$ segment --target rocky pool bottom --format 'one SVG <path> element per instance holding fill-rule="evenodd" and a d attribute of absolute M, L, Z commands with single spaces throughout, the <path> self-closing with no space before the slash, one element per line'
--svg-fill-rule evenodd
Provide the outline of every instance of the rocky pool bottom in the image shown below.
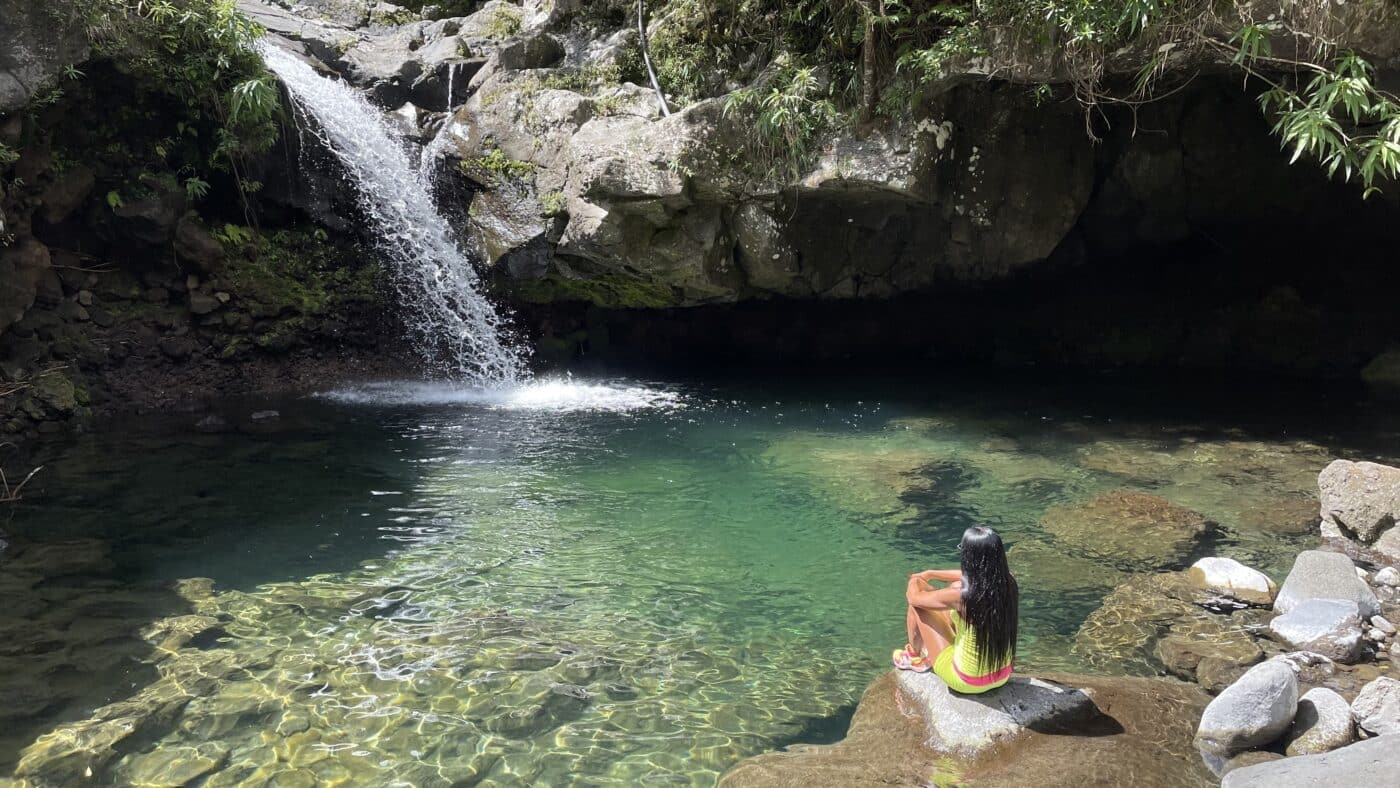
<path fill-rule="evenodd" d="M 1099 610 L 1104 598 L 1153 592 L 1151 577 L 1209 554 L 1235 557 L 1278 578 L 1317 535 L 1317 472 L 1336 456 L 1393 460 L 1400 433 L 1384 410 L 1284 391 L 1080 380 L 1063 384 L 1001 379 L 906 380 L 865 377 L 684 385 L 555 382 L 491 397 L 432 385 L 390 384 L 286 402 L 228 402 L 216 413 L 113 425 L 58 447 L 5 524 L 0 569 L 0 774 L 44 785 L 89 777 L 103 783 L 303 784 L 610 783 L 710 784 L 742 758 L 792 745 L 841 739 L 857 700 L 901 639 L 901 593 L 906 572 L 956 562 L 956 539 L 969 523 L 988 523 L 1004 533 L 1023 589 L 1022 669 L 1147 676 L 1200 667 L 1162 652 L 1148 628 L 1125 628 L 1121 604 Z"/>

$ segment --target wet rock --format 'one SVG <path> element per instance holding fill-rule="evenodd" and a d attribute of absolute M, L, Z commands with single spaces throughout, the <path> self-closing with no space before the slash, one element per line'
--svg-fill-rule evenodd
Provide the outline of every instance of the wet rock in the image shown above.
<path fill-rule="evenodd" d="M 1351 704 L 1351 712 L 1358 726 L 1370 734 L 1379 735 L 1400 734 L 1400 680 L 1384 676 L 1375 679 L 1366 685 Z"/>
<path fill-rule="evenodd" d="M 76 209 L 81 205 L 91 192 L 95 184 L 95 176 L 92 170 L 85 165 L 79 164 L 67 169 L 52 182 L 44 191 L 41 198 L 44 220 L 50 224 L 57 224 L 63 221 Z"/>
<path fill-rule="evenodd" d="M 1318 687 L 1310 690 L 1301 697 L 1293 724 L 1286 738 L 1286 753 L 1290 756 L 1316 754 L 1330 751 L 1351 744 L 1357 736 L 1350 706 L 1342 696 L 1329 689 Z"/>
<path fill-rule="evenodd" d="M 1175 564 L 1191 551 L 1213 525 L 1204 516 L 1157 496 L 1128 490 L 1109 491 L 1085 502 L 1057 506 L 1046 512 L 1040 525 L 1062 542 L 1088 554 L 1118 562 L 1126 562 L 1151 567 L 1166 567 Z"/>
<path fill-rule="evenodd" d="M 196 315 L 204 315 L 212 313 L 223 306 L 223 302 L 208 294 L 197 291 L 190 291 L 188 300 L 190 311 Z"/>
<path fill-rule="evenodd" d="M 118 773 L 133 785 L 172 787 L 191 784 L 221 767 L 227 759 L 230 751 L 228 747 L 216 742 L 207 742 L 194 746 L 177 747 L 171 746 L 162 747 L 146 754 L 128 756 L 118 768 Z"/>
<path fill-rule="evenodd" d="M 158 343 L 159 348 L 164 355 L 174 361 L 182 361 L 190 357 L 195 351 L 197 346 L 193 339 L 186 336 L 163 337 Z"/>
<path fill-rule="evenodd" d="M 1221 788 L 1330 788 L 1334 786 L 1366 786 L 1392 784 L 1394 779 L 1395 754 L 1400 746 L 1400 736 L 1384 736 L 1353 744 L 1327 753 L 1286 758 L 1268 763 L 1235 770 L 1225 776 Z"/>
<path fill-rule="evenodd" d="M 1205 591 L 1248 604 L 1267 606 L 1272 604 L 1277 590 L 1275 583 L 1264 574 L 1229 558 L 1209 557 L 1198 560 L 1188 571 L 1188 577 L 1194 586 Z"/>
<path fill-rule="evenodd" d="M 1308 599 L 1348 599 L 1357 603 L 1361 615 L 1368 618 L 1380 612 L 1376 596 L 1367 584 L 1356 576 L 1354 563 L 1347 556 L 1337 553 L 1312 550 L 1301 552 L 1297 557 L 1275 600 L 1274 609 L 1285 614 Z"/>
<path fill-rule="evenodd" d="M 186 197 L 183 190 L 148 178 L 142 181 L 154 192 L 151 196 L 140 199 L 133 199 L 113 209 L 113 214 L 121 220 L 121 227 L 127 235 L 143 243 L 158 245 L 170 242 L 178 222 L 185 211 Z"/>
<path fill-rule="evenodd" d="M 1185 680 L 1194 680 L 1209 692 L 1219 692 L 1237 680 L 1248 668 L 1264 659 L 1264 652 L 1250 636 L 1240 630 L 1207 635 L 1169 634 L 1158 642 L 1156 652 L 1167 671 Z"/>
<path fill-rule="evenodd" d="M 930 743 L 940 750 L 964 756 L 973 756 L 999 743 L 1032 730 L 1047 730 L 1090 715 L 1096 710 L 1088 693 L 1073 687 L 1033 678 L 1013 677 L 1004 687 L 979 695 L 962 695 L 951 692 L 941 680 L 931 674 L 901 671 L 896 674 L 896 683 L 903 696 L 912 704 L 916 715 L 923 718 L 931 738 Z"/>
<path fill-rule="evenodd" d="M 1252 668 L 1226 689 L 1208 705 L 1200 721 L 1195 738 L 1196 745 L 1205 755 L 1223 759 L 1244 750 L 1269 744 L 1280 737 L 1288 729 L 1296 715 L 1299 695 L 1296 675 L 1288 663 L 1271 660 Z"/>
<path fill-rule="evenodd" d="M 1360 656 L 1362 644 L 1359 608 L 1354 601 L 1334 599 L 1308 599 L 1293 607 L 1286 613 L 1270 621 L 1270 632 L 1279 640 L 1294 649 L 1317 653 L 1337 662 L 1348 664 L 1355 662 Z"/>
<path fill-rule="evenodd" d="M 198 215 L 191 211 L 183 216 L 176 227 L 173 242 L 176 253 L 181 260 L 192 265 L 198 270 L 206 274 L 218 273 L 224 268 L 225 252 L 223 246 L 210 232 Z"/>

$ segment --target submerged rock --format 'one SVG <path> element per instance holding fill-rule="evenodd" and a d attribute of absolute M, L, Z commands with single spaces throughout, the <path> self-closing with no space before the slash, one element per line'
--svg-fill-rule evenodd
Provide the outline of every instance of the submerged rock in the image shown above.
<path fill-rule="evenodd" d="M 1348 664 L 1355 662 L 1360 656 L 1362 644 L 1359 607 L 1353 600 L 1327 599 L 1308 599 L 1270 622 L 1270 630 L 1275 637 L 1293 649 L 1317 653 L 1337 662 Z"/>
<path fill-rule="evenodd" d="M 1221 766 L 1214 759 L 1224 759 L 1244 750 L 1269 744 L 1279 738 L 1291 725 L 1296 715 L 1299 697 L 1297 678 L 1292 667 L 1283 661 L 1271 660 L 1252 668 L 1208 705 L 1200 721 L 1194 741 L 1215 769 Z"/>
<path fill-rule="evenodd" d="M 1092 700 L 1083 690 L 1034 678 L 1013 677 L 1005 686 L 981 695 L 963 695 L 950 691 L 945 683 L 930 673 L 899 671 L 895 681 L 903 696 L 911 703 L 915 715 L 924 719 L 930 736 L 929 744 L 939 750 L 963 756 L 974 756 L 1001 742 L 1033 730 L 1050 730 L 1090 715 L 1096 710 Z"/>
<path fill-rule="evenodd" d="M 1277 611 L 1285 614 L 1309 599 L 1342 599 L 1357 602 L 1361 616 L 1368 618 L 1380 612 L 1376 596 L 1367 584 L 1356 575 L 1356 567 L 1350 558 L 1339 553 L 1310 550 L 1300 553 L 1278 593 L 1273 607 Z"/>
<path fill-rule="evenodd" d="M 1377 735 L 1400 734 L 1400 680 L 1388 677 L 1379 677 L 1365 686 L 1352 703 L 1351 711 L 1359 727 L 1369 733 Z"/>
<path fill-rule="evenodd" d="M 1115 561 L 1160 568 L 1176 564 L 1192 550 L 1213 524 L 1200 514 L 1155 495 L 1127 490 L 1114 490 L 1083 502 L 1053 507 L 1041 518 L 1041 526 L 1058 540 L 1086 553 Z"/>
<path fill-rule="evenodd" d="M 1188 571 L 1188 577 L 1194 586 L 1205 591 L 1248 604 L 1268 606 L 1273 602 L 1277 587 L 1269 577 L 1230 558 L 1209 557 L 1198 560 Z"/>
<path fill-rule="evenodd" d="M 1364 786 L 1394 784 L 1397 748 L 1400 748 L 1400 735 L 1391 735 L 1360 742 L 1327 753 L 1288 758 L 1232 771 L 1224 777 L 1221 788 L 1331 788 L 1335 786 Z"/>
<path fill-rule="evenodd" d="M 1355 726 L 1350 706 L 1342 696 L 1329 689 L 1319 687 L 1310 690 L 1299 699 L 1298 710 L 1286 739 L 1286 752 L 1288 756 L 1315 754 L 1326 752 L 1348 745 L 1356 739 Z"/>

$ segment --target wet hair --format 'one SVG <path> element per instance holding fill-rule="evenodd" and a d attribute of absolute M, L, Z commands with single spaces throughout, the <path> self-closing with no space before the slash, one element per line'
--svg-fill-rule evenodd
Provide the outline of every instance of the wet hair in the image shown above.
<path fill-rule="evenodd" d="M 1002 665 L 1016 656 L 1019 595 L 1018 585 L 1010 572 L 1002 539 L 994 529 L 983 526 L 976 526 L 965 530 L 959 546 L 963 584 L 961 595 L 964 620 L 976 631 L 977 659 L 980 665 Z"/>

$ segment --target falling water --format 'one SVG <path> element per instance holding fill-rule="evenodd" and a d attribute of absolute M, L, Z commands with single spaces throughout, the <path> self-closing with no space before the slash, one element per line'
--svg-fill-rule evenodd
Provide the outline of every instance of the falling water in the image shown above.
<path fill-rule="evenodd" d="M 439 130 L 422 150 L 418 160 L 417 179 L 429 195 L 434 195 L 438 168 L 438 161 L 449 140 L 455 125 L 453 110 L 454 86 L 457 63 L 449 63 L 446 102 L 446 116 Z"/>
<path fill-rule="evenodd" d="M 502 317 L 480 291 L 480 282 L 470 260 L 456 244 L 430 196 L 416 176 L 405 147 L 378 110 L 349 86 L 317 74 L 310 66 L 274 44 L 264 42 L 258 47 L 268 66 L 286 85 L 300 120 L 315 119 L 309 127 L 341 161 L 356 184 L 362 209 L 372 222 L 381 246 L 392 264 L 407 323 L 421 353 L 457 381 L 473 386 L 496 387 L 516 383 L 525 375 L 523 351 L 507 344 Z"/>

